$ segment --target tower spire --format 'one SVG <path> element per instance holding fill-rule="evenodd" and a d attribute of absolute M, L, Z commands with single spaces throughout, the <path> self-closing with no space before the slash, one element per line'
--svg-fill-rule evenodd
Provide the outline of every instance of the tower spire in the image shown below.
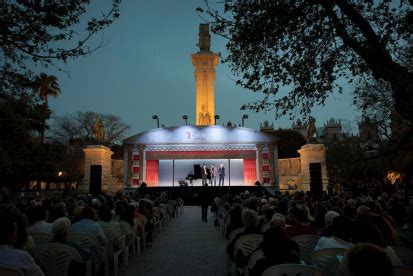
<path fill-rule="evenodd" d="M 215 108 L 214 101 L 214 82 L 216 77 L 215 68 L 218 63 L 218 54 L 210 51 L 210 41 L 209 24 L 199 24 L 199 52 L 192 54 L 192 63 L 195 68 L 194 74 L 196 82 L 196 125 L 213 125 L 214 123 Z"/>

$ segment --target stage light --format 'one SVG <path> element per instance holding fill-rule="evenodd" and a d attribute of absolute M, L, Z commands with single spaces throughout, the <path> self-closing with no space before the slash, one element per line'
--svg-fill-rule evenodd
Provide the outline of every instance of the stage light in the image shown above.
<path fill-rule="evenodd" d="M 219 120 L 220 119 L 220 115 L 215 115 L 214 118 L 215 122 L 214 120 L 214 125 L 216 125 L 218 119 Z"/>
<path fill-rule="evenodd" d="M 185 122 L 185 125 L 187 125 L 188 115 L 183 115 L 182 118 Z"/>
<path fill-rule="evenodd" d="M 153 119 L 157 121 L 157 128 L 159 128 L 159 119 L 158 115 L 153 115 L 152 118 Z"/>
<path fill-rule="evenodd" d="M 247 119 L 248 119 L 248 115 L 246 114 L 245 113 L 242 117 L 242 127 L 244 127 L 244 120 Z"/>

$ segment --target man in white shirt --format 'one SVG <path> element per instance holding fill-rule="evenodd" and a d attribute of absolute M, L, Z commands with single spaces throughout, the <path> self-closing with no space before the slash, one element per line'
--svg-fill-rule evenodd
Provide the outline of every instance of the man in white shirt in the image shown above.
<path fill-rule="evenodd" d="M 207 169 L 206 164 L 203 164 L 202 171 L 201 170 L 202 181 L 202 185 L 203 187 L 206 183 L 207 185 Z"/>
<path fill-rule="evenodd" d="M 347 249 L 351 247 L 352 243 L 350 242 L 351 236 L 351 227 L 352 223 L 351 219 L 345 216 L 338 216 L 333 219 L 332 227 L 333 235 L 331 238 L 325 237 L 321 237 L 318 241 L 314 250 L 317 250 L 327 248 L 340 248 Z"/>

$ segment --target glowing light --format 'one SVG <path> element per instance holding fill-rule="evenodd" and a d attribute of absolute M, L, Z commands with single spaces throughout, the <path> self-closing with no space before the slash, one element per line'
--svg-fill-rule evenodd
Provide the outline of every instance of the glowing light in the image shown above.
<path fill-rule="evenodd" d="M 392 171 L 388 171 L 386 176 L 385 178 L 390 184 L 394 185 L 400 180 L 401 174 L 398 172 Z"/>

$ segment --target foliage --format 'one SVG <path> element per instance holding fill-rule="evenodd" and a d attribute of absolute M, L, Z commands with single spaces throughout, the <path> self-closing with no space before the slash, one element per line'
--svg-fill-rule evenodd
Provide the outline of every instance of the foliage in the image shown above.
<path fill-rule="evenodd" d="M 43 126 L 40 130 L 40 134 L 41 142 L 44 143 L 44 136 L 45 130 L 47 126 L 46 122 L 50 114 L 48 104 L 48 97 L 50 96 L 57 97 L 60 93 L 60 88 L 58 82 L 57 77 L 45 74 L 46 73 L 41 73 L 40 75 L 35 77 L 34 81 L 31 81 L 26 85 L 32 89 L 33 89 L 33 93 L 38 95 L 42 99 L 44 103 L 44 107 L 41 112 L 43 115 Z"/>
<path fill-rule="evenodd" d="M 95 36 L 104 29 L 112 24 L 113 20 L 119 17 L 119 10 L 120 0 L 112 0 L 112 4 L 107 12 L 103 12 L 97 17 L 87 15 L 87 8 L 91 2 L 86 0 L 73 1 L 5 0 L 0 2 L 0 24 L 1 28 L 0 37 L 0 58 L 3 62 L 0 66 L 0 87 L 5 88 L 6 83 L 13 84 L 19 78 L 29 79 L 32 74 L 30 67 L 34 65 L 40 65 L 46 67 L 52 65 L 56 66 L 58 61 L 65 63 L 70 59 L 89 54 L 102 46 L 103 41 L 93 47 L 91 44 Z"/>
<path fill-rule="evenodd" d="M 118 116 L 109 114 L 101 114 L 93 112 L 78 112 L 73 114 L 69 114 L 56 118 L 51 130 L 52 137 L 56 140 L 64 143 L 84 145 L 87 144 L 93 144 L 100 143 L 106 146 L 111 146 L 122 139 L 130 127 L 125 124 Z M 96 131 L 96 121 L 101 123 L 103 134 L 102 136 L 103 140 L 99 141 Z"/>
<path fill-rule="evenodd" d="M 400 0 L 396 5 L 393 1 L 349 1 L 345 0 L 311 1 L 303 0 L 295 1 L 275 0 L 273 1 L 224 1 L 223 10 L 212 8 L 206 0 L 207 10 L 198 7 L 198 11 L 209 16 L 214 33 L 228 38 L 227 49 L 229 54 L 223 59 L 239 77 L 237 84 L 255 92 L 262 92 L 264 96 L 261 101 L 244 105 L 242 109 L 252 109 L 258 111 L 262 109 L 275 109 L 278 115 L 286 115 L 295 116 L 297 110 L 304 116 L 309 115 L 314 104 L 323 105 L 327 97 L 335 91 L 341 92 L 342 86 L 358 78 L 382 80 L 390 84 L 396 111 L 405 119 L 413 121 L 413 74 L 408 70 L 404 57 L 397 54 L 399 49 L 409 44 L 409 26 L 408 16 L 411 15 L 409 3 Z M 284 90 L 289 90 L 286 96 Z"/>
<path fill-rule="evenodd" d="M 301 156 L 297 152 L 306 142 L 304 136 L 297 132 L 289 129 L 281 129 L 276 130 L 271 130 L 263 131 L 279 138 L 278 145 L 278 158 L 282 159 L 285 158 L 292 158 Z"/>
<path fill-rule="evenodd" d="M 103 39 L 96 43 L 95 37 L 111 24 L 119 15 L 120 0 L 112 0 L 111 7 L 105 12 L 100 12 L 96 17 L 86 11 L 91 2 L 86 0 L 72 1 L 5 0 L 0 2 L 0 133 L 0 185 L 5 184 L 10 186 L 35 179 L 48 181 L 56 177 L 56 170 L 64 168 L 64 160 L 74 160 L 80 151 L 69 150 L 66 145 L 56 144 L 42 144 L 33 136 L 34 132 L 42 133 L 46 127 L 46 122 L 50 115 L 47 100 L 48 95 L 56 95 L 59 91 L 56 80 L 53 76 L 41 75 L 34 79 L 32 69 L 36 67 L 44 67 L 54 66 L 60 70 L 59 66 L 75 58 L 89 54 L 104 45 Z M 36 96 L 32 94 L 34 86 L 38 88 Z M 73 177 L 79 178 L 79 173 L 73 173 Z"/>

